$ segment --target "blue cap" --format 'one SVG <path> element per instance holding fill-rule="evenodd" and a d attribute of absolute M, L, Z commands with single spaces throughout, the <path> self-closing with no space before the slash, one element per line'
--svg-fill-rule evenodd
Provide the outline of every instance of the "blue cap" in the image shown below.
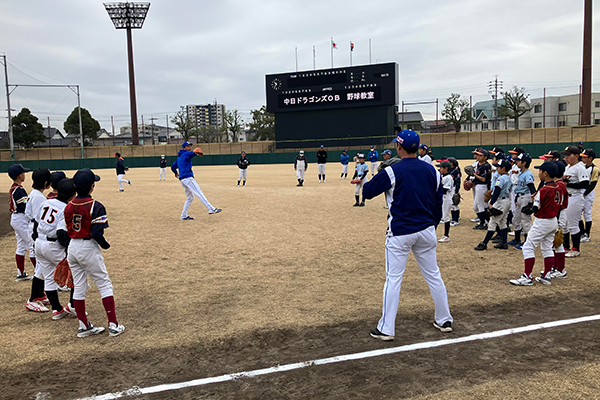
<path fill-rule="evenodd" d="M 184 148 L 190 145 L 192 145 L 192 143 L 187 141 L 186 141 L 182 144 L 182 148 Z"/>
<path fill-rule="evenodd" d="M 90 188 L 96 182 L 100 180 L 99 176 L 94 174 L 89 168 L 85 168 L 87 169 L 82 169 L 77 171 L 73 177 L 73 182 L 77 187 L 84 188 Z"/>
<path fill-rule="evenodd" d="M 548 173 L 551 178 L 558 177 L 560 172 L 560 168 L 559 167 L 555 161 L 547 161 L 549 162 L 545 162 L 542 164 L 533 168 L 538 169 L 539 169 Z"/>
<path fill-rule="evenodd" d="M 398 133 L 398 136 L 392 141 L 400 144 L 403 148 L 411 149 L 415 149 L 419 147 L 420 140 L 419 136 L 416 132 L 409 129 L 405 129 Z"/>
<path fill-rule="evenodd" d="M 385 155 L 385 154 L 389 155 L 393 155 L 392 154 L 391 150 L 387 149 L 385 150 L 384 150 L 382 154 Z"/>
<path fill-rule="evenodd" d="M 520 153 L 515 159 L 526 163 L 530 163 L 532 160 L 531 156 L 527 153 Z"/>
<path fill-rule="evenodd" d="M 583 142 L 580 141 L 578 144 L 579 145 L 583 145 Z"/>
<path fill-rule="evenodd" d="M 429 149 L 427 145 L 425 144 L 420 144 L 419 148 L 422 149 L 427 150 Z"/>
<path fill-rule="evenodd" d="M 342 152 L 344 153 L 348 151 L 346 150 L 345 148 Z"/>
<path fill-rule="evenodd" d="M 324 148 L 324 145 L 320 145 L 320 148 Z"/>
<path fill-rule="evenodd" d="M 8 169 L 9 178 L 14 179 L 17 177 L 22 173 L 26 172 L 30 172 L 31 170 L 22 166 L 21 164 L 12 164 Z"/>

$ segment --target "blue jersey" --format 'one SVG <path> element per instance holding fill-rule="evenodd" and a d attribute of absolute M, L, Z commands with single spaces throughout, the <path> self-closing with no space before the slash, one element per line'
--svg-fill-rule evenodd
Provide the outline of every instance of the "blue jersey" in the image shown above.
<path fill-rule="evenodd" d="M 368 153 L 368 157 L 371 162 L 377 162 L 378 160 L 379 153 L 375 150 L 373 150 Z"/>
<path fill-rule="evenodd" d="M 174 173 L 178 173 L 180 180 L 191 177 L 195 177 L 192 171 L 192 158 L 198 155 L 192 151 L 181 149 L 178 154 L 178 157 L 172 165 L 171 169 Z"/>
<path fill-rule="evenodd" d="M 496 187 L 500 187 L 500 191 L 499 198 L 502 198 L 509 197 L 512 187 L 512 183 L 508 174 L 500 175 L 499 173 L 499 175 L 494 185 L 494 191 Z"/>
<path fill-rule="evenodd" d="M 361 179 L 366 176 L 369 171 L 369 166 L 365 163 L 358 163 L 355 169 L 357 173 L 357 176 Z"/>
<path fill-rule="evenodd" d="M 341 154 L 340 159 L 341 164 L 344 165 L 348 165 L 349 161 L 349 156 L 346 154 Z"/>
<path fill-rule="evenodd" d="M 390 205 L 388 220 L 388 236 L 398 236 L 412 234 L 438 224 L 442 215 L 443 189 L 439 172 L 430 164 L 416 158 L 406 158 L 386 168 L 363 186 L 363 195 L 367 200 L 385 192 Z"/>
<path fill-rule="evenodd" d="M 515 190 L 515 193 L 522 194 L 530 193 L 530 191 L 527 184 L 534 183 L 534 177 L 533 173 L 529 170 L 525 170 L 519 174 Z"/>

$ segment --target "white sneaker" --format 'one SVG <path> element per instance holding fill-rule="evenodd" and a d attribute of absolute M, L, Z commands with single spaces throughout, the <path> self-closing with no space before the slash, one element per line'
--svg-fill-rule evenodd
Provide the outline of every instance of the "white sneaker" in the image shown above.
<path fill-rule="evenodd" d="M 517 279 L 513 280 L 510 280 L 510 283 L 514 285 L 521 286 L 532 286 L 533 284 L 533 280 L 528 277 L 527 275 L 523 274 L 522 276 Z"/>
<path fill-rule="evenodd" d="M 572 248 L 564 257 L 571 258 L 577 257 L 581 255 L 581 252 L 577 250 L 573 250 Z"/>
<path fill-rule="evenodd" d="M 480 222 L 479 218 L 473 218 L 475 219 L 471 219 L 470 221 L 475 223 L 479 223 Z"/>
<path fill-rule="evenodd" d="M 103 333 L 105 329 L 104 327 L 96 327 L 92 325 L 92 324 L 88 322 L 88 327 L 84 327 L 82 322 L 80 320 L 79 323 L 80 327 L 78 330 L 77 338 L 82 338 L 93 335 L 97 335 Z"/>
<path fill-rule="evenodd" d="M 323 179 L 323 183 L 326 183 L 325 179 L 324 181 Z"/>
<path fill-rule="evenodd" d="M 459 225 L 461 224 L 457 221 L 451 221 L 450 224 L 451 227 L 454 227 Z"/>
<path fill-rule="evenodd" d="M 67 316 L 68 314 L 68 313 L 63 306 L 63 309 L 59 311 L 54 310 L 52 313 L 52 320 L 59 320 Z"/>
<path fill-rule="evenodd" d="M 76 312 L 75 308 L 70 304 L 72 303 L 67 303 L 63 308 L 69 315 L 76 316 Z"/>
<path fill-rule="evenodd" d="M 119 335 L 124 332 L 125 328 L 123 325 L 119 324 L 117 325 L 111 322 L 109 324 L 109 336 L 111 337 L 115 337 Z"/>
<path fill-rule="evenodd" d="M 445 242 L 449 242 L 450 240 L 448 236 L 441 236 L 443 237 L 439 239 L 438 242 L 445 243 Z"/>
<path fill-rule="evenodd" d="M 41 313 L 50 311 L 49 310 L 49 309 L 42 304 L 36 301 L 30 301 L 28 300 L 26 304 L 26 309 L 31 310 L 29 311 L 37 312 Z"/>
<path fill-rule="evenodd" d="M 566 269 L 562 271 L 560 271 L 556 269 L 557 270 L 552 271 L 551 274 L 550 273 L 552 279 L 562 279 L 567 278 L 567 274 Z"/>
<path fill-rule="evenodd" d="M 590 237 L 586 235 L 584 235 L 583 237 L 582 235 L 580 242 L 583 243 L 589 243 L 590 241 Z"/>
<path fill-rule="evenodd" d="M 545 277 L 543 274 L 543 272 L 542 272 L 540 277 L 536 277 L 535 279 L 536 281 L 545 285 L 551 285 L 551 272 L 549 272 Z"/>

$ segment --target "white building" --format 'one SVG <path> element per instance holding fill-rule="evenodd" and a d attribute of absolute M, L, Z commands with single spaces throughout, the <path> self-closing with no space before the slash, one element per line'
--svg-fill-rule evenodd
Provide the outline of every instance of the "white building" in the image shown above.
<path fill-rule="evenodd" d="M 224 119 L 226 111 L 224 104 L 216 104 L 196 105 L 187 105 L 186 108 L 187 115 L 191 118 L 196 127 L 201 127 L 210 125 L 215 126 L 218 130 L 224 126 Z"/>
<path fill-rule="evenodd" d="M 566 126 L 576 126 L 580 124 L 580 94 L 573 94 L 571 95 L 531 99 L 532 109 L 528 115 L 531 120 L 531 127 L 536 128 Z M 600 125 L 600 93 L 592 93 L 591 123 L 595 125 Z"/>

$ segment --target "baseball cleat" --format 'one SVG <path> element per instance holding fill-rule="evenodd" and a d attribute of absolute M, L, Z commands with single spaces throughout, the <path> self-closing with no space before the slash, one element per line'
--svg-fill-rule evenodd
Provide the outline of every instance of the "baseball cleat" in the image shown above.
<path fill-rule="evenodd" d="M 194 218 L 189 216 L 185 216 L 187 217 L 181 218 L 182 221 L 187 220 L 194 220 Z"/>
<path fill-rule="evenodd" d="M 545 285 L 551 285 L 551 275 L 550 271 L 545 277 L 542 271 L 540 278 L 539 276 L 535 278 L 536 281 Z"/>
<path fill-rule="evenodd" d="M 63 308 L 69 315 L 76 316 L 76 312 L 75 308 L 70 304 L 72 303 L 67 303 Z"/>
<path fill-rule="evenodd" d="M 567 274 L 566 269 L 562 271 L 555 269 L 557 270 L 555 270 L 551 272 L 551 278 L 554 279 L 562 279 L 567 278 Z"/>
<path fill-rule="evenodd" d="M 533 280 L 526 275 L 524 273 L 522 276 L 517 279 L 514 280 L 510 280 L 510 283 L 514 285 L 521 286 L 532 286 L 533 284 Z"/>
<path fill-rule="evenodd" d="M 394 336 L 390 335 L 387 335 L 381 332 L 376 328 L 370 331 L 370 336 L 374 337 L 372 338 L 377 338 L 384 341 L 392 341 L 394 340 Z"/>
<path fill-rule="evenodd" d="M 123 325 L 119 324 L 118 325 L 111 322 L 109 324 L 109 337 L 115 337 L 119 335 L 124 332 L 125 328 Z"/>
<path fill-rule="evenodd" d="M 44 296 L 40 298 L 37 298 L 32 301 L 37 302 L 45 306 L 49 305 L 51 304 L 46 295 L 44 293 Z"/>
<path fill-rule="evenodd" d="M 470 221 L 475 223 L 479 223 L 480 222 L 479 218 L 473 218 L 475 219 L 471 219 Z"/>
<path fill-rule="evenodd" d="M 487 244 L 483 242 L 480 242 L 474 249 L 474 250 L 479 251 L 487 250 Z"/>
<path fill-rule="evenodd" d="M 508 244 L 506 245 L 515 246 L 520 244 L 520 241 L 518 241 L 515 239 L 512 240 L 506 243 Z"/>
<path fill-rule="evenodd" d="M 589 243 L 591 239 L 590 238 L 589 236 L 585 235 L 583 237 L 582 235 L 580 242 L 583 243 Z"/>
<path fill-rule="evenodd" d="M 505 243 L 499 243 L 495 245 L 494 248 L 499 249 L 508 249 L 508 245 Z"/>
<path fill-rule="evenodd" d="M 69 292 L 69 289 L 67 285 L 65 284 L 66 285 L 62 286 L 57 285 L 57 291 L 60 292 Z"/>
<path fill-rule="evenodd" d="M 362 201 L 359 205 L 360 207 L 364 207 L 365 205 L 364 201 L 363 203 Z"/>
<path fill-rule="evenodd" d="M 524 243 L 523 242 L 519 243 L 520 244 L 514 246 L 514 249 L 518 250 L 522 250 L 523 246 Z"/>
<path fill-rule="evenodd" d="M 461 224 L 457 221 L 451 221 L 450 224 L 451 227 L 454 227 L 459 225 Z"/>
<path fill-rule="evenodd" d="M 59 320 L 65 317 L 70 314 L 65 310 L 64 306 L 63 309 L 60 311 L 53 310 L 52 315 L 52 320 Z"/>
<path fill-rule="evenodd" d="M 437 324 L 434 320 L 433 325 L 434 327 L 438 329 L 442 332 L 447 333 L 452 332 L 452 323 L 451 321 L 447 321 L 443 324 L 441 325 Z"/>
<path fill-rule="evenodd" d="M 567 252 L 565 256 L 565 257 L 570 258 L 572 258 L 577 257 L 581 255 L 581 252 L 575 248 L 572 248 L 571 251 Z"/>
<path fill-rule="evenodd" d="M 443 243 L 449 242 L 450 240 L 451 239 L 447 236 L 442 236 L 438 241 L 438 242 Z"/>
<path fill-rule="evenodd" d="M 130 185 L 131 187 L 132 184 L 130 180 L 128 181 L 128 185 Z"/>
<path fill-rule="evenodd" d="M 472 228 L 475 230 L 487 230 L 487 227 L 485 225 L 479 224 Z"/>
<path fill-rule="evenodd" d="M 92 324 L 88 322 L 88 327 L 86 328 L 81 328 L 82 324 L 80 320 L 80 327 L 78 330 L 77 336 L 78 338 L 82 338 L 93 335 L 97 335 L 103 333 L 105 329 L 104 327 L 96 327 L 92 325 Z"/>
<path fill-rule="evenodd" d="M 33 278 L 33 276 L 29 276 L 25 271 L 23 274 L 24 275 L 17 275 L 16 280 L 17 282 L 24 281 L 32 280 Z"/>
<path fill-rule="evenodd" d="M 213 211 L 208 213 L 210 214 L 209 215 L 220 213 L 223 210 L 219 208 L 217 208 Z"/>
<path fill-rule="evenodd" d="M 515 233 L 513 232 L 509 232 L 508 235 L 511 236 L 515 236 Z"/>
<path fill-rule="evenodd" d="M 34 301 L 27 301 L 26 305 L 26 309 L 31 310 L 29 311 L 37 312 L 41 313 L 50 311 L 49 310 L 49 309 L 44 306 L 44 305 Z"/>
<path fill-rule="evenodd" d="M 361 203 L 357 202 L 352 206 L 356 207 L 361 205 L 359 204 Z"/>

